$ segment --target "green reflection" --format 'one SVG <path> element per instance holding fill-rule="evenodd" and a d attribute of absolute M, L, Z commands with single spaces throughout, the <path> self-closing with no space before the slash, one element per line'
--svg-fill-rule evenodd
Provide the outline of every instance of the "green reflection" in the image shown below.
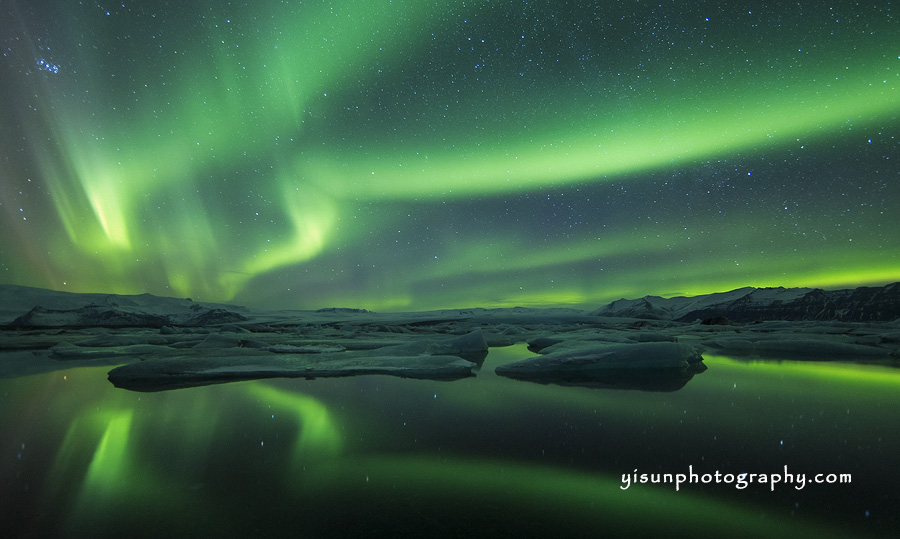
<path fill-rule="evenodd" d="M 900 389 L 900 371 L 892 366 L 873 364 L 847 363 L 835 361 L 830 362 L 775 360 L 743 360 L 720 356 L 704 355 L 704 360 L 716 365 L 716 369 L 727 369 L 732 371 L 759 374 L 763 380 L 770 377 L 787 378 L 801 384 L 824 382 L 844 387 L 847 392 L 862 400 L 866 399 L 869 391 L 888 392 Z"/>
<path fill-rule="evenodd" d="M 126 475 L 128 462 L 128 442 L 132 424 L 133 410 L 122 410 L 103 413 L 100 420 L 106 423 L 106 427 L 88 468 L 83 489 L 91 496 L 114 494 L 123 484 L 122 477 Z"/>
<path fill-rule="evenodd" d="M 511 523 L 509 529 L 586 530 L 598 536 L 615 532 L 649 535 L 660 530 L 684 536 L 847 536 L 826 528 L 828 522 L 863 523 L 866 509 L 883 522 L 859 530 L 873 534 L 889 525 L 891 493 L 878 489 L 876 480 L 891 473 L 898 433 L 885 426 L 885 418 L 895 416 L 900 371 L 882 366 L 800 362 L 748 362 L 713 356 L 704 359 L 710 368 L 677 393 L 655 394 L 527 384 L 494 376 L 490 366 L 530 355 L 521 345 L 492 350 L 479 376 L 450 384 L 379 377 L 333 380 L 236 383 L 155 394 L 137 394 L 113 389 L 105 379 L 106 367 L 78 369 L 0 381 L 0 445 L 24 451 L 24 470 L 48 470 L 21 480 L 6 457 L 0 463 L 0 473 L 13 492 L 22 492 L 25 481 L 42 494 L 40 507 L 28 505 L 26 518 L 56 523 L 61 518 L 69 532 L 108 534 L 147 529 L 176 533 L 248 535 L 264 530 L 296 533 L 311 522 L 325 530 L 351 509 L 382 532 L 401 522 L 471 518 L 471 523 Z M 728 485 L 702 490 L 695 486 L 676 493 L 666 486 L 634 485 L 623 492 L 619 474 L 652 464 L 677 474 L 693 463 L 694 469 L 772 473 L 785 465 L 802 472 L 854 472 L 852 486 L 824 485 L 798 492 L 738 491 Z M 540 452 L 547 442 L 558 442 L 545 458 Z M 797 517 L 789 516 L 796 499 L 800 504 Z M 825 510 L 814 507 L 817 500 L 831 503 Z M 283 507 L 300 507 L 286 518 Z"/>
<path fill-rule="evenodd" d="M 448 506 L 459 506 L 451 500 L 465 500 L 480 507 L 489 506 L 513 519 L 528 516 L 530 525 L 555 526 L 563 535 L 576 528 L 583 533 L 607 533 L 653 535 L 665 530 L 667 534 L 718 537 L 795 537 L 799 536 L 844 537 L 842 533 L 814 523 L 773 516 L 762 519 L 752 510 L 741 504 L 725 502 L 715 498 L 646 485 L 635 485 L 623 491 L 621 477 L 579 472 L 566 469 L 504 461 L 474 460 L 433 456 L 376 456 L 330 463 L 316 468 L 311 475 L 319 480 L 307 484 L 316 490 L 305 493 L 310 496 L 352 495 L 374 500 L 383 496 L 403 500 L 446 500 Z M 520 523 L 510 523 L 514 530 Z"/>
<path fill-rule="evenodd" d="M 278 389 L 261 383 L 248 384 L 248 392 L 262 402 L 292 415 L 297 422 L 297 436 L 294 445 L 294 465 L 298 467 L 303 466 L 313 460 L 339 454 L 343 445 L 342 436 L 329 411 L 323 403 L 309 396 Z"/>
<path fill-rule="evenodd" d="M 47 409 L 47 417 L 32 418 L 47 425 L 65 425 L 65 433 L 55 453 L 43 491 L 44 510 L 65 515 L 65 529 L 74 534 L 88 533 L 96 528 L 125 530 L 132 526 L 141 526 L 159 521 L 167 513 L 186 506 L 194 507 L 198 516 L 206 514 L 206 509 L 198 505 L 199 499 L 189 500 L 184 496 L 188 490 L 180 477 L 161 472 L 147 460 L 139 434 L 145 434 L 148 424 L 142 420 L 134 397 L 122 392 L 108 390 L 105 374 L 109 367 L 66 370 L 29 378 L 44 379 L 57 404 Z M 174 531 L 186 529 L 183 523 L 169 522 L 164 528 Z M 156 422 L 151 428 L 164 429 L 164 422 Z"/>

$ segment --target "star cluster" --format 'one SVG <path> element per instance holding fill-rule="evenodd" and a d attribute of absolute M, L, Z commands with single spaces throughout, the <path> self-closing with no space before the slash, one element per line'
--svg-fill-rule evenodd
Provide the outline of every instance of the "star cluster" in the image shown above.
<path fill-rule="evenodd" d="M 900 280 L 900 151 L 900 33 L 893 4 L 660 2 L 351 0 L 342 2 L 65 2 L 6 2 L 1 9 L 0 104 L 0 282 L 76 291 L 159 294 L 291 308 L 342 306 L 406 310 L 461 306 L 592 305 L 624 296 L 694 294 L 747 286 L 852 286 Z"/>

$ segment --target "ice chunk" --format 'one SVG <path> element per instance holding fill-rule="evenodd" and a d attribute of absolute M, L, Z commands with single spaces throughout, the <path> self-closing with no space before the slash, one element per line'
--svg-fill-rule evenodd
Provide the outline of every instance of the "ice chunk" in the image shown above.
<path fill-rule="evenodd" d="M 414 356 L 376 356 L 346 352 L 330 354 L 273 354 L 246 356 L 227 356 L 210 355 L 164 359 L 128 364 L 109 371 L 109 380 L 117 387 L 138 391 L 158 391 L 236 381 L 278 377 L 295 378 L 340 377 L 377 374 L 390 375 L 401 377 L 440 380 L 453 380 L 472 376 L 475 364 L 455 356 L 425 354 Z"/>
<path fill-rule="evenodd" d="M 212 334 L 202 343 L 176 357 L 150 360 L 122 366 L 109 372 L 109 380 L 118 387 L 140 391 L 155 391 L 242 380 L 278 377 L 298 377 L 305 378 L 350 376 L 368 374 L 382 374 L 411 378 L 451 380 L 472 376 L 477 364 L 466 359 L 474 355 L 483 359 L 488 350 L 480 329 L 462 336 L 448 339 L 411 338 L 408 343 L 390 345 L 368 350 L 316 353 L 308 349 L 293 353 L 283 345 L 272 347 L 257 346 L 246 348 L 239 347 L 242 340 L 232 336 Z"/>
<path fill-rule="evenodd" d="M 602 344 L 586 341 L 560 343 L 544 349 L 549 352 L 541 356 L 497 367 L 495 371 L 498 375 L 542 383 L 552 383 L 564 385 L 669 391 L 681 388 L 696 374 L 705 370 L 700 353 L 693 346 L 671 342 L 657 342 L 626 344 Z"/>

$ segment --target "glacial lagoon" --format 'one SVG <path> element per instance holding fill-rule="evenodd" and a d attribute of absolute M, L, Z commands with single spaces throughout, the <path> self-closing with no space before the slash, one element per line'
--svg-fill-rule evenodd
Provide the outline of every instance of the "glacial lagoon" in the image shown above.
<path fill-rule="evenodd" d="M 106 380 L 110 366 L 85 367 L 0 379 L 0 520 L 13 537 L 112 537 L 205 536 L 228 537 L 491 537 L 648 536 L 661 531 L 671 537 L 889 536 L 898 527 L 900 468 L 897 464 L 900 371 L 888 366 L 835 362 L 750 361 L 704 354 L 706 369 L 677 391 L 660 392 L 546 385 L 496 376 L 493 368 L 534 355 L 523 344 L 492 348 L 476 376 L 450 382 L 373 376 L 326 379 L 269 379 L 146 393 L 118 389 Z M 777 474 L 792 473 L 794 482 L 737 484 L 737 474 Z M 693 471 L 699 482 L 652 484 L 652 479 Z M 813 483 L 817 473 L 836 483 Z M 622 482 L 646 474 L 647 483 Z M 838 483 L 841 474 L 850 474 L 852 483 Z"/>

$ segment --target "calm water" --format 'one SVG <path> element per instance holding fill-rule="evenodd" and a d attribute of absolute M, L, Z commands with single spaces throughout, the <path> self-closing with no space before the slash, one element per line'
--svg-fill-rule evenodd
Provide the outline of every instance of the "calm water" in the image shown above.
<path fill-rule="evenodd" d="M 884 367 L 834 363 L 746 362 L 708 356 L 708 369 L 674 394 L 547 386 L 495 377 L 492 367 L 531 355 L 523 346 L 492 349 L 478 377 L 454 382 L 433 382 L 373 376 L 330 380 L 267 380 L 146 394 L 117 390 L 105 380 L 108 367 L 75 369 L 0 381 L 0 521 L 15 536 L 215 536 L 219 537 L 424 536 L 595 536 L 611 532 L 641 536 L 660 530 L 670 536 L 789 536 L 797 534 L 881 536 L 898 529 L 900 468 L 895 461 L 900 443 L 900 371 Z M 798 476 L 794 484 L 715 484 L 635 484 L 623 491 L 622 474 L 688 473 L 690 465 L 696 474 L 791 473 Z M 852 474 L 852 484 L 811 484 L 816 473 Z M 799 474 L 807 475 L 807 484 L 798 491 Z"/>

